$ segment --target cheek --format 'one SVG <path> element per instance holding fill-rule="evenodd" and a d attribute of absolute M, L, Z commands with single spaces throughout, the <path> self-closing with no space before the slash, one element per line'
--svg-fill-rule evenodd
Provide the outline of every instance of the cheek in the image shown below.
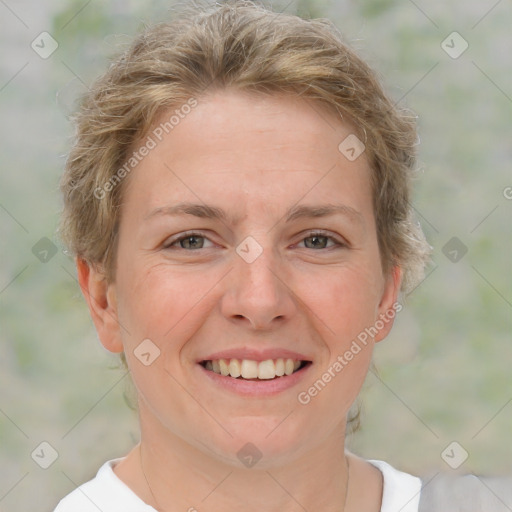
<path fill-rule="evenodd" d="M 308 306 L 318 315 L 317 329 L 321 334 L 329 355 L 322 363 L 316 375 L 316 382 L 310 390 L 306 390 L 306 399 L 314 397 L 318 407 L 331 407 L 334 403 L 339 414 L 333 416 L 339 419 L 346 413 L 359 393 L 367 374 L 371 361 L 373 350 L 373 340 L 366 329 L 374 325 L 376 309 L 379 301 L 378 286 L 380 282 L 378 273 L 365 270 L 366 267 L 347 267 L 337 272 L 331 270 L 325 278 L 314 281 L 319 285 L 310 292 Z M 307 295 L 307 288 L 302 293 Z"/>
<path fill-rule="evenodd" d="M 149 338 L 163 350 L 175 339 L 187 339 L 198 328 L 194 319 L 209 306 L 214 294 L 207 292 L 212 290 L 219 279 L 214 272 L 207 273 L 191 270 L 174 272 L 169 265 L 160 264 L 155 266 L 124 268 L 119 270 L 120 296 L 124 299 L 117 304 L 119 317 L 129 334 L 125 334 L 125 340 L 131 345 L 138 343 L 143 339 Z"/>
<path fill-rule="evenodd" d="M 297 281 L 303 283 L 297 291 L 297 295 L 318 317 L 320 325 L 323 325 L 327 340 L 333 345 L 342 348 L 346 341 L 358 335 L 364 328 L 373 323 L 379 300 L 379 292 L 380 278 L 378 273 L 370 271 L 365 266 L 347 266 L 340 269 L 331 268 L 322 270 L 310 275 L 307 280 Z"/>

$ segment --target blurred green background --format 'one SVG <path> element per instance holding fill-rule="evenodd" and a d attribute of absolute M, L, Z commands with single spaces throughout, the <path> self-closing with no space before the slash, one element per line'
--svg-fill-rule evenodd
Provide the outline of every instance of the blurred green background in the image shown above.
<path fill-rule="evenodd" d="M 425 280 L 407 298 L 390 337 L 376 348 L 375 359 L 378 376 L 370 372 L 362 396 L 362 429 L 348 439 L 349 448 L 364 457 L 385 460 L 403 470 L 420 475 L 449 468 L 440 454 L 454 440 L 470 454 L 458 471 L 482 474 L 511 474 L 512 386 L 510 368 L 512 360 L 511 318 L 512 306 L 511 238 L 512 198 L 512 66 L 512 3 L 497 1 L 313 1 L 274 2 L 274 10 L 332 19 L 355 48 L 378 71 L 393 99 L 417 113 L 421 140 L 419 169 L 414 199 L 418 217 L 435 252 Z M 94 475 L 104 460 L 124 455 L 139 437 L 136 416 L 126 403 L 131 390 L 117 359 L 100 346 L 78 287 L 72 260 L 62 252 L 55 235 L 61 203 L 57 186 L 73 131 L 68 119 L 77 97 L 144 24 L 170 17 L 172 2 L 63 0 L 38 3 L 21 0 L 0 2 L 0 106 L 1 118 L 0 237 L 0 387 L 0 510 L 52 510 L 60 498 Z M 47 469 L 41 469 L 30 455 L 45 440 L 58 452 L 58 459 Z M 59 44 L 55 52 L 44 60 L 30 46 L 46 30 Z M 469 46 L 457 59 L 445 52 L 441 43 L 456 30 Z M 464 41 L 450 37 L 447 44 L 456 52 Z M 450 249 L 459 243 L 457 261 Z"/>

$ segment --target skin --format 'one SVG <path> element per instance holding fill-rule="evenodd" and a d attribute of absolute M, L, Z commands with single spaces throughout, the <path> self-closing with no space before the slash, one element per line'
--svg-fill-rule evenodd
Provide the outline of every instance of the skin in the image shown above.
<path fill-rule="evenodd" d="M 183 511 L 193 507 L 201 511 L 268 510 L 340 512 L 344 500 L 348 460 L 351 468 L 345 512 L 379 512 L 383 477 L 378 469 L 344 449 L 347 412 L 357 396 L 369 368 L 374 344 L 385 338 L 392 326 L 391 320 L 308 405 L 298 404 L 297 393 L 310 387 L 365 328 L 371 326 L 396 302 L 402 274 L 398 266 L 383 276 L 372 204 L 369 166 L 364 154 L 350 162 L 337 147 L 354 129 L 316 104 L 294 96 L 257 96 L 227 90 L 210 93 L 136 167 L 125 184 L 114 281 L 108 282 L 94 266 L 77 259 L 79 280 L 102 344 L 112 352 L 124 351 L 138 394 L 142 440 L 113 471 L 143 500 L 162 511 Z M 244 347 L 289 349 L 305 354 L 314 362 L 302 383 L 275 396 L 242 398 L 215 385 L 198 373 L 196 360 L 219 350 Z M 225 209 L 230 218 L 225 221 L 188 216 L 148 215 L 156 209 L 185 201 L 210 204 Z M 284 223 L 285 210 L 296 205 L 320 205 L 339 202 L 359 212 L 355 218 L 344 215 L 300 219 Z M 246 263 L 235 250 L 247 236 L 252 236 L 264 251 L 253 263 Z M 160 356 L 149 366 L 142 365 L 133 352 L 148 337 L 160 350 Z M 250 470 L 241 464 L 236 453 L 249 441 L 264 455 Z M 207 238 L 193 239 L 196 249 L 176 240 L 190 229 Z M 311 246 L 310 231 L 321 230 L 333 238 L 320 238 Z"/>

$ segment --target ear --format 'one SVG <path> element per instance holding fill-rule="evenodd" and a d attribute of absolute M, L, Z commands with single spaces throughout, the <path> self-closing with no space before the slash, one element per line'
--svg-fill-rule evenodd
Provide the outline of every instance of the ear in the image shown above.
<path fill-rule="evenodd" d="M 79 283 L 81 290 L 88 305 L 89 311 L 99 337 L 101 342 L 105 348 L 111 352 L 119 353 L 123 351 L 123 345 L 121 340 L 120 331 L 121 328 L 118 319 L 115 283 L 108 283 L 104 273 L 97 268 L 81 258 L 76 258 L 76 263 Z"/>
<path fill-rule="evenodd" d="M 388 276 L 385 283 L 383 292 L 378 309 L 378 316 L 375 323 L 379 328 L 377 333 L 374 338 L 375 343 L 376 342 L 383 340 L 389 333 L 393 325 L 395 316 L 401 311 L 403 306 L 397 301 L 400 290 L 402 278 L 402 268 L 399 266 L 394 266 Z M 384 324 L 381 329 L 381 323 Z"/>

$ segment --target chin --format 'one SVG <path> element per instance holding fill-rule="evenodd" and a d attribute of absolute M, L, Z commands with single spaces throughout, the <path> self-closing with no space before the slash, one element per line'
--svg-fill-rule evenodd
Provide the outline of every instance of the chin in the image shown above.
<path fill-rule="evenodd" d="M 226 435 L 209 442 L 203 441 L 203 446 L 211 446 L 220 459 L 227 464 L 239 468 L 247 467 L 249 469 L 268 469 L 278 467 L 291 462 L 308 449 L 308 439 L 311 440 L 312 436 L 306 436 L 303 429 L 299 436 L 299 429 L 294 424 L 290 414 L 290 418 L 283 421 L 284 417 L 243 417 L 225 425 L 226 429 L 231 433 L 233 437 Z M 288 420 L 289 424 L 285 426 Z"/>

